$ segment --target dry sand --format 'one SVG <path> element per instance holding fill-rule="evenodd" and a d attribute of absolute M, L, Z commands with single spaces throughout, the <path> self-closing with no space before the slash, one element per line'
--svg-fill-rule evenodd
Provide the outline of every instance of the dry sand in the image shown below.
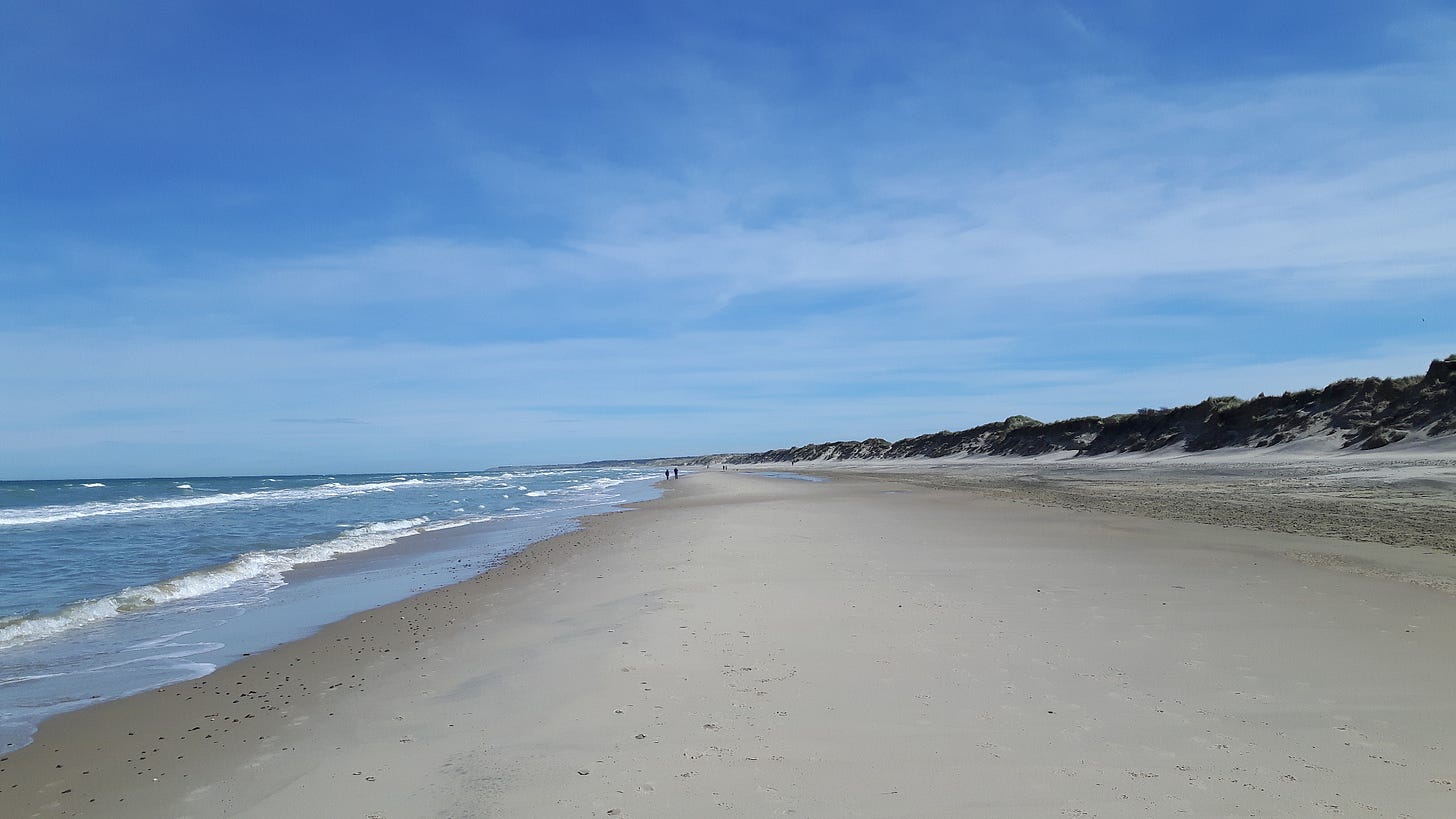
<path fill-rule="evenodd" d="M 1456 815 L 1456 594 L 1456 561 L 1449 553 L 1014 503 L 964 491 L 848 476 L 825 484 L 709 472 L 670 483 L 667 496 L 635 511 L 592 519 L 584 531 L 540 543 L 483 577 L 345 620 L 309 638 L 176 686 L 52 719 L 33 745 L 0 761 L 0 815 L 417 817 L 430 816 L 1221 816 Z"/>
<path fill-rule="evenodd" d="M 987 496 L 1047 505 L 1299 534 L 1317 534 L 1341 539 L 1456 552 L 1456 443 L 1455 437 L 1432 451 L 1392 458 L 1381 453 L 1321 454 L 1315 457 L 1250 456 L 1248 450 L 1177 456 L 1153 455 L 1116 456 L 1088 459 L 1043 459 L 1004 457 L 928 460 L 817 462 L 788 468 L 791 472 L 889 477 L 928 486 L 969 490 Z"/>

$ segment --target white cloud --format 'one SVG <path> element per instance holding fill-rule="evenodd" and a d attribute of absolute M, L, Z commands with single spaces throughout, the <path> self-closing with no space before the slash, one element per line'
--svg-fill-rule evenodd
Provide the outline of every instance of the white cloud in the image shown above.
<path fill-rule="evenodd" d="M 843 284 L 970 281 L 991 288 L 1037 283 L 1120 282 L 1214 271 L 1252 277 L 1244 285 L 1258 288 L 1272 274 L 1310 278 L 1327 286 L 1446 274 L 1456 257 L 1450 226 L 1456 216 L 1456 153 L 1446 136 L 1456 124 L 1456 112 L 1402 110 L 1396 99 L 1421 100 L 1442 93 L 1456 78 L 1450 62 L 1376 71 L 1214 84 L 1171 92 L 1090 82 L 1074 88 L 1066 106 L 1021 126 L 1058 135 L 1044 148 L 1026 156 L 980 156 L 966 132 L 934 132 L 906 142 L 898 133 L 863 145 L 845 145 L 820 132 L 798 136 L 757 121 L 745 127 L 747 140 L 826 141 L 835 148 L 791 170 L 772 161 L 709 168 L 682 179 L 657 168 L 536 166 L 515 159 L 508 163 L 512 188 L 531 192 L 526 201 L 552 200 L 573 222 L 562 244 L 569 257 L 537 249 L 512 256 L 512 263 L 561 280 L 614 275 L 633 282 L 689 278 L 731 295 L 790 283 Z M 681 150 L 714 162 L 713 126 Z M 840 198 L 823 198 L 845 174 L 853 179 Z M 881 157 L 914 151 L 917 161 L 905 166 Z M 487 255 L 495 249 L 464 247 L 460 256 Z M 715 81 L 708 96 L 724 92 Z"/>
<path fill-rule="evenodd" d="M 1253 365 L 1237 360 L 1069 367 L 1015 360 L 1012 339 L 922 340 L 846 337 L 838 327 L 811 332 L 691 333 L 669 340 L 565 340 L 459 346 L 236 337 L 188 341 L 78 334 L 68 338 L 0 336 L 5 348 L 37 350 L 27 361 L 0 361 L 0 380 L 13 388 L 0 433 L 11 474 L 98 474 L 95 464 L 116 453 L 103 472 L 134 471 L 153 461 L 162 472 L 196 471 L 205 458 L 211 469 L 230 472 L 463 468 L 506 462 L 549 461 L 762 448 L 833 439 L 906 436 L 944 428 L 959 429 L 1020 412 L 1047 419 L 1196 401 L 1209 394 L 1271 392 L 1315 386 L 1349 375 L 1400 375 L 1422 372 L 1439 337 L 1342 356 L 1275 358 Z M 278 423 L 278 419 L 331 420 L 337 423 Z"/>

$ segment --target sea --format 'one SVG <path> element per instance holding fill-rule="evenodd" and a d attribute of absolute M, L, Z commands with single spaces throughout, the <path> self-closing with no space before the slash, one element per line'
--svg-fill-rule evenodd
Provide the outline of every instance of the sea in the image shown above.
<path fill-rule="evenodd" d="M 303 637 L 343 617 L 475 576 L 530 544 L 577 527 L 579 518 L 657 497 L 662 471 L 646 468 L 517 467 L 453 473 L 0 481 L 0 752 L 27 745 L 39 722 L 54 714 L 203 675 L 242 656 Z"/>

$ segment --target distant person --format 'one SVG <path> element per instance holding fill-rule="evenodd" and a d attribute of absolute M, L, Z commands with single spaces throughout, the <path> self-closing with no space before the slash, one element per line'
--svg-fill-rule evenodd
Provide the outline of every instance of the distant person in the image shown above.
<path fill-rule="evenodd" d="M 679 475 L 679 471 L 677 468 L 673 468 L 672 473 L 673 471 L 673 477 L 676 478 L 680 477 Z"/>
<path fill-rule="evenodd" d="M 665 479 L 666 479 L 670 480 L 672 476 L 671 474 L 671 470 L 665 470 Z"/>

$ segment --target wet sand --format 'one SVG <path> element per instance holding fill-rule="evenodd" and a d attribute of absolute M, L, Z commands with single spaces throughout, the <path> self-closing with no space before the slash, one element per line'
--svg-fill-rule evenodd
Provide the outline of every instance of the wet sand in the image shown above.
<path fill-rule="evenodd" d="M 0 804 L 9 815 L 174 816 L 1000 816 L 1449 815 L 1456 806 L 1456 701 L 1450 694 L 1456 634 L 1456 558 L 1440 551 L 1019 503 L 979 492 L 931 486 L 916 476 L 842 477 L 826 484 L 707 472 L 669 483 L 666 497 L 630 512 L 590 519 L 584 530 L 540 543 L 477 579 L 346 619 L 308 638 L 179 685 L 59 717 L 43 725 L 34 745 L 0 760 Z"/>

